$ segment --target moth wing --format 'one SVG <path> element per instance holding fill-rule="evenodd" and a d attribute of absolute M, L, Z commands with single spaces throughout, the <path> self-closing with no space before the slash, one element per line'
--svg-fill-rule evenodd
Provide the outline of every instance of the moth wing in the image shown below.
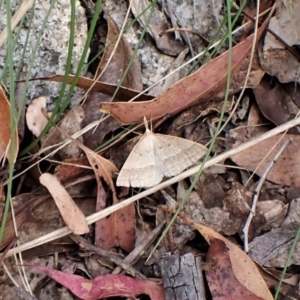
<path fill-rule="evenodd" d="M 167 177 L 171 177 L 177 175 L 183 171 L 191 166 L 198 161 L 206 154 L 207 148 L 201 144 L 185 139 L 173 136 L 157 134 L 156 133 L 154 141 L 157 159 L 161 161 L 160 165 L 162 174 Z"/>
<path fill-rule="evenodd" d="M 161 182 L 163 178 L 163 174 L 161 170 L 161 166 L 157 165 L 157 159 L 155 155 L 153 139 L 154 134 L 149 131 L 145 133 L 133 149 L 123 166 L 118 176 L 116 184 L 118 186 L 146 188 L 151 187 Z"/>

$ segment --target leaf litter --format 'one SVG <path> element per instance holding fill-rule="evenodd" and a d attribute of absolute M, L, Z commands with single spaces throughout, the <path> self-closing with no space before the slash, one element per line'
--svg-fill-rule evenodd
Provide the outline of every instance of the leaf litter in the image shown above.
<path fill-rule="evenodd" d="M 101 103 L 100 110 L 113 116 L 124 124 L 128 124 L 142 121 L 143 116 L 150 120 L 155 120 L 164 116 L 167 114 L 171 115 L 200 102 L 207 102 L 219 93 L 225 86 L 227 78 L 228 66 L 228 51 L 212 60 L 211 60 L 194 73 L 182 79 L 161 95 L 150 101 L 146 102 L 122 103 Z M 249 52 L 252 46 L 254 34 L 232 48 L 232 73 L 238 71 Z M 263 34 L 267 22 L 259 28 L 258 37 Z M 215 70 L 219 70 L 217 74 Z"/>
<path fill-rule="evenodd" d="M 10 129 L 11 120 L 10 119 L 10 111 L 11 107 L 4 90 L 2 86 L 0 84 L 0 107 L 1 121 L 0 142 L 0 160 L 3 160 L 4 157 L 7 157 L 8 160 L 10 160 L 10 150 L 9 152 L 11 136 Z M 19 146 L 18 143 L 18 136 L 17 129 L 15 129 L 14 133 L 16 142 L 14 154 L 13 161 L 15 161 L 18 151 Z"/>
<path fill-rule="evenodd" d="M 114 247 L 120 247 L 129 253 L 134 248 L 135 232 L 134 228 L 135 224 L 134 215 L 135 217 L 135 210 L 133 204 L 127 207 L 114 213 L 108 218 L 98 221 L 95 225 L 95 244 L 100 247 L 108 250 Z M 117 198 L 115 187 L 112 178 L 118 170 L 110 161 L 102 157 L 82 144 L 80 141 L 72 139 L 75 144 L 85 153 L 88 161 L 94 171 L 97 184 L 97 197 L 96 210 L 98 211 L 104 209 L 107 201 L 106 192 L 100 179 L 102 177 L 112 191 L 113 204 L 117 204 L 119 202 Z M 64 135 L 63 131 L 60 129 L 61 133 Z M 71 137 L 65 134 L 69 138 Z"/>
<path fill-rule="evenodd" d="M 166 177 L 175 176 L 195 163 L 205 154 L 206 148 L 201 145 L 208 142 L 215 129 L 223 99 L 223 89 L 226 81 L 228 52 L 223 53 L 192 74 L 180 80 L 177 73 L 177 83 L 167 82 L 163 89 L 155 93 L 156 99 L 149 95 L 141 95 L 137 103 L 120 102 L 130 100 L 146 87 L 144 73 L 145 63 L 141 69 L 137 57 L 119 90 L 113 103 L 109 103 L 130 60 L 132 43 L 128 43 L 128 33 L 122 35 L 119 46 L 113 51 L 115 44 L 114 37 L 120 33 L 120 22 L 106 9 L 108 31 L 105 44 L 113 43 L 105 51 L 99 64 L 94 79 L 83 76 L 79 78 L 78 87 L 87 90 L 94 84 L 84 103 L 67 113 L 55 133 L 49 133 L 42 146 L 47 147 L 63 143 L 65 139 L 71 139 L 72 148 L 67 148 L 58 155 L 39 165 L 39 174 L 55 199 L 75 199 L 64 205 L 64 222 L 79 234 L 88 231 L 84 216 L 118 203 L 127 195 L 138 193 L 137 188 L 153 187 Z M 209 291 L 214 299 L 242 298 L 255 299 L 272 299 L 269 287 L 277 285 L 278 279 L 271 281 L 265 273 L 259 273 L 259 265 L 274 273 L 274 268 L 283 268 L 294 237 L 299 226 L 298 217 L 299 178 L 297 153 L 298 131 L 295 127 L 284 138 L 292 138 L 293 142 L 287 147 L 275 163 L 258 195 L 258 200 L 254 216 L 249 229 L 249 255 L 242 251 L 243 227 L 248 217 L 253 198 L 260 178 L 277 151 L 276 147 L 266 159 L 265 156 L 283 135 L 273 137 L 222 162 L 223 166 L 214 166 L 204 172 L 195 186 L 181 214 L 152 258 L 145 261 L 152 249 L 142 249 L 132 268 L 146 275 L 147 264 L 152 264 L 166 252 L 171 251 L 203 253 L 195 243 L 199 242 L 199 232 L 209 244 L 206 254 L 207 265 L 203 264 Z M 126 269 L 126 264 L 112 263 L 109 257 L 128 255 L 157 225 L 171 218 L 162 204 L 168 204 L 170 212 L 179 206 L 194 178 L 191 176 L 159 192 L 154 189 L 151 196 L 141 199 L 136 206 L 130 205 L 97 222 L 85 238 L 93 242 L 100 250 L 105 248 L 107 257 L 77 249 L 73 242 L 66 237 L 43 247 L 35 247 L 23 253 L 27 263 L 35 265 L 28 268 L 44 272 L 68 289 L 78 297 L 94 299 L 111 296 L 137 297 L 141 294 L 146 294 L 152 299 L 164 299 L 166 291 L 161 284 L 148 280 L 142 281 L 122 275 L 110 278 L 111 269 L 117 265 Z M 293 84 L 283 85 L 276 79 L 264 74 L 267 70 L 264 66 L 260 67 L 257 60 L 252 67 L 249 88 L 253 89 L 254 95 L 248 90 L 232 120 L 225 127 L 213 149 L 213 155 L 217 155 L 266 132 L 271 128 L 292 119 L 298 112 L 297 103 L 299 98 Z M 24 178 L 20 194 L 13 199 L 21 244 L 65 226 L 47 192 L 28 172 Z M 228 119 L 235 101 L 234 94 L 239 92 L 244 80 L 253 36 L 246 37 L 250 24 L 234 48 L 234 82 L 230 89 L 232 96 L 226 109 L 224 121 Z M 154 25 L 149 33 L 155 40 L 145 40 L 145 45 L 149 44 L 173 55 L 170 50 L 180 53 L 182 48 L 197 49 L 195 37 L 169 33 L 159 42 L 161 32 Z M 140 139 L 135 132 L 129 133 L 112 146 L 97 154 L 93 149 L 112 138 L 122 130 L 121 123 L 141 122 L 145 116 L 153 123 L 154 133 L 147 129 Z M 75 141 L 71 135 L 102 116 L 98 109 L 99 104 L 104 111 L 116 106 L 119 122 L 111 116 L 101 123 L 96 132 L 91 132 Z M 33 118 L 27 120 L 28 129 L 34 124 L 34 134 L 38 135 L 46 123 L 38 107 Z M 185 20 L 169 1 L 167 9 L 162 7 L 173 22 L 177 17 L 177 24 L 185 24 Z M 2 252 L 14 238 L 13 224 L 10 217 L 2 245 Z M 84 271 L 80 276 L 68 273 L 71 259 L 85 264 Z M 54 253 L 58 253 L 63 272 L 43 267 L 51 261 L 49 267 L 56 267 L 51 260 Z M 296 249 L 289 265 L 299 265 L 299 255 Z M 285 295 L 294 281 L 286 282 L 281 291 Z M 45 79 L 61 82 L 63 77 L 56 75 Z M 189 54 L 182 53 L 181 62 L 189 58 Z M 263 46 L 263 41 L 257 47 L 261 57 Z M 258 35 L 262 36 L 266 22 L 259 30 Z M 95 40 L 100 39 L 101 31 L 94 34 Z M 178 49 L 169 48 L 173 43 L 180 45 Z M 157 15 L 163 16 L 157 7 L 153 9 Z M 72 83 L 74 77 L 69 74 L 68 83 Z M 173 160 L 174 150 L 180 149 Z M 27 110 L 28 116 L 34 103 Z M 288 270 L 293 276 L 293 267 Z M 71 214 L 75 210 L 79 215 Z M 45 108 L 44 99 L 41 107 Z M 142 61 L 146 58 L 139 56 Z"/>

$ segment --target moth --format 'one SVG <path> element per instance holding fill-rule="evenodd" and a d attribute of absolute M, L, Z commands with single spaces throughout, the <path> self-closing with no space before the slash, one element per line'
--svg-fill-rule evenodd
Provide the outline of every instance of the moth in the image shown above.
<path fill-rule="evenodd" d="M 146 130 L 144 134 L 135 146 L 123 166 L 119 174 L 116 182 L 117 186 L 148 188 L 156 185 L 162 181 L 164 177 L 171 177 L 177 175 L 198 161 L 205 155 L 207 148 L 200 144 L 186 139 L 168 135 L 156 134 L 149 130 L 147 120 L 144 118 Z"/>

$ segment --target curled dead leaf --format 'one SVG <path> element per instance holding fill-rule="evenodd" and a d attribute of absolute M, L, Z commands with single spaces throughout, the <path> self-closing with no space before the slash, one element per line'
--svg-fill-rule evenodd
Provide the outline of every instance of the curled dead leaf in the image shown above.
<path fill-rule="evenodd" d="M 53 198 L 66 224 L 73 232 L 75 234 L 82 235 L 80 234 L 88 233 L 89 231 L 88 225 L 84 215 L 75 203 L 68 193 L 55 176 L 49 173 L 45 173 L 40 176 L 40 183 L 46 187 Z"/>
<path fill-rule="evenodd" d="M 166 115 L 172 115 L 184 109 L 199 103 L 208 101 L 220 92 L 225 86 L 227 80 L 228 68 L 228 60 L 229 50 L 207 63 L 196 72 L 182 79 L 165 92 L 151 101 L 139 102 L 116 102 L 114 103 L 108 102 L 100 104 L 100 110 L 113 116 L 124 124 L 128 124 L 141 122 L 144 116 L 150 120 L 155 120 Z M 250 35 L 247 39 L 232 48 L 232 72 L 235 73 L 240 67 L 247 56 L 252 46 L 254 35 Z M 257 32 L 257 39 L 259 39 L 264 31 L 268 21 L 267 19 Z"/>
<path fill-rule="evenodd" d="M 139 280 L 128 276 L 111 274 L 100 275 L 91 280 L 78 275 L 58 271 L 47 267 L 36 265 L 27 266 L 32 270 L 40 271 L 46 274 L 51 278 L 71 291 L 75 295 L 81 299 L 101 299 L 119 296 L 129 298 L 134 298 L 138 295 L 144 294 L 148 295 L 151 300 L 165 300 L 164 290 L 161 284 L 148 280 Z"/>
<path fill-rule="evenodd" d="M 0 83 L 0 121 L 1 119 L 0 128 L 0 161 L 5 155 L 9 161 L 10 159 L 10 153 L 9 149 L 11 141 L 11 130 L 10 123 L 11 125 L 10 114 L 11 106 L 1 85 Z M 14 144 L 15 150 L 14 152 L 13 163 L 16 159 L 19 148 L 19 145 L 17 128 L 16 128 L 13 133 L 13 134 L 15 138 L 15 146 Z"/>
<path fill-rule="evenodd" d="M 40 135 L 40 134 L 45 127 L 48 121 L 45 117 L 41 111 L 42 107 L 44 110 L 46 107 L 46 98 L 44 97 L 39 97 L 35 99 L 34 99 L 28 107 L 26 113 L 26 122 L 29 129 L 36 137 Z"/>
<path fill-rule="evenodd" d="M 236 245 L 212 229 L 208 227 L 198 224 L 190 220 L 187 220 L 190 224 L 202 234 L 208 243 L 212 240 L 216 239 L 224 242 L 227 248 L 233 273 L 234 273 L 235 277 L 247 290 L 251 292 L 257 297 L 267 300 L 272 300 L 273 297 L 268 288 L 258 269 L 256 265 L 246 253 Z"/>
<path fill-rule="evenodd" d="M 117 88 L 118 90 L 116 97 L 118 99 L 129 100 L 135 97 L 141 93 L 138 91 L 123 87 L 118 87 L 118 85 L 113 84 L 105 82 L 98 81 L 85 77 L 79 77 L 76 86 L 85 90 L 88 90 L 93 84 L 93 88 L 90 91 L 100 92 L 112 96 L 115 92 Z M 31 79 L 30 81 L 42 80 L 58 82 L 63 82 L 64 78 L 64 75 L 55 75 L 48 77 L 43 77 Z M 143 100 L 149 100 L 153 99 L 153 96 L 143 94 L 135 99 L 142 101 Z M 67 83 L 71 85 L 74 80 L 75 75 L 69 75 L 67 79 Z M 18 81 L 21 82 L 23 81 Z"/>

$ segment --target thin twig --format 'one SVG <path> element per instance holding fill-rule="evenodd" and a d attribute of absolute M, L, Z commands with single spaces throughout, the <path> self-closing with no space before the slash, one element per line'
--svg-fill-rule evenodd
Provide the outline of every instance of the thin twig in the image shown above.
<path fill-rule="evenodd" d="M 285 137 L 287 133 L 287 130 L 286 130 L 271 148 L 265 155 L 257 165 L 255 169 L 252 172 L 252 173 L 248 179 L 244 186 L 247 188 L 247 186 L 253 177 L 257 172 L 257 171 L 260 167 L 270 155 L 274 150 L 282 141 Z"/>
<path fill-rule="evenodd" d="M 123 36 L 123 34 L 125 31 L 126 24 L 129 17 L 131 11 L 132 1 L 133 0 L 129 1 L 129 4 L 124 21 L 122 27 L 120 31 L 117 39 L 114 46 L 113 50 L 110 55 L 107 61 L 105 66 L 101 71 L 100 73 L 95 75 L 93 79 L 94 79 L 94 81 L 93 83 L 85 93 L 83 97 L 83 99 L 86 99 L 87 96 L 96 83 L 100 80 L 101 77 L 107 69 L 109 65 L 109 64 L 113 58 L 118 46 L 119 46 L 120 41 Z"/>
<path fill-rule="evenodd" d="M 123 261 L 124 260 L 118 257 L 117 257 L 116 253 L 104 250 L 91 244 L 85 239 L 77 235 L 71 233 L 70 237 L 83 249 L 95 253 L 120 266 L 129 274 L 135 277 L 142 279 L 146 279 L 146 277 L 131 266 Z"/>
<path fill-rule="evenodd" d="M 161 231 L 164 226 L 165 226 L 166 222 L 167 221 L 163 221 L 153 230 L 152 230 L 150 234 L 145 237 L 135 248 L 123 261 L 124 263 L 132 265 L 133 264 L 137 261 L 144 252 L 151 244 L 155 239 Z M 118 266 L 113 270 L 112 274 L 118 274 L 122 271 L 122 267 Z"/>
<path fill-rule="evenodd" d="M 253 42 L 250 54 L 249 62 L 249 66 L 248 66 L 244 84 L 241 90 L 238 98 L 234 107 L 231 112 L 229 116 L 219 131 L 218 135 L 222 132 L 232 118 L 232 117 L 239 105 L 242 99 L 247 86 L 248 80 L 250 75 L 254 57 L 256 47 L 257 39 L 257 34 L 259 22 L 259 14 L 260 0 L 258 0 L 256 6 L 257 4 L 257 9 L 256 13 L 257 17 L 255 19 L 254 31 L 254 35 Z"/>
<path fill-rule="evenodd" d="M 34 2 L 34 0 L 26 0 L 28 1 L 23 1 L 21 5 L 18 8 L 11 20 L 11 30 L 12 30 L 17 26 L 19 22 L 26 13 L 32 6 Z M 6 42 L 8 35 L 7 27 L 6 26 L 0 34 L 0 47 Z"/>
<path fill-rule="evenodd" d="M 205 51 L 202 51 L 202 52 L 198 54 L 190 60 L 185 63 L 171 72 L 167 75 L 162 78 L 154 84 L 150 86 L 137 95 L 129 101 L 129 102 L 133 101 L 150 90 L 152 88 L 158 84 L 162 82 L 182 68 L 188 65 L 195 60 L 205 53 Z M 67 140 L 62 142 L 58 144 L 53 146 L 38 152 L 38 154 L 40 154 L 51 148 L 53 148 L 59 146 L 53 152 L 49 153 L 42 158 L 38 161 L 34 163 L 20 173 L 14 176 L 13 179 L 14 179 L 21 175 L 25 173 L 30 169 L 42 161 L 58 152 L 61 149 L 70 143 L 71 143 L 71 140 Z M 84 128 L 77 132 L 72 135 L 73 139 L 83 135 L 85 133 L 98 126 L 99 122 L 106 120 L 109 116 L 107 116 L 100 120 L 97 120 L 89 124 Z M 247 26 L 251 21 L 249 21 L 242 26 L 233 31 L 232 34 L 233 34 L 242 28 Z M 218 41 L 212 45 L 208 50 L 212 49 L 217 46 L 220 42 L 221 41 Z M 268 9 L 260 14 L 259 17 L 265 15 L 271 9 Z M 4 184 L 5 185 L 7 184 L 7 180 Z"/>
<path fill-rule="evenodd" d="M 147 92 L 151 90 L 153 87 L 166 80 L 166 79 L 182 69 L 183 68 L 189 65 L 200 57 L 204 55 L 207 51 L 213 49 L 220 44 L 221 40 L 219 40 L 209 47 L 208 49 L 204 50 L 196 55 L 186 62 L 184 63 L 179 67 L 172 71 L 162 78 L 155 82 L 155 83 L 148 87 L 130 100 L 127 102 L 131 102 L 143 95 Z M 249 21 L 247 22 L 238 28 L 232 31 L 232 34 L 234 34 L 243 28 L 248 26 L 252 21 Z M 271 9 L 268 9 L 260 14 L 259 13 L 259 17 L 263 16 L 268 13 Z M 85 132 L 88 131 L 87 129 Z M 89 130 L 91 128 L 90 126 Z"/>
<path fill-rule="evenodd" d="M 286 43 L 284 39 L 283 39 L 271 29 L 267 27 L 266 30 L 268 32 L 277 40 L 281 43 L 284 47 L 285 48 L 299 61 L 300 61 L 300 56 L 298 52 L 292 47 Z M 248 14 L 244 11 L 242 12 L 245 17 L 253 22 L 255 22 L 255 19 L 253 18 Z M 235 4 L 233 5 L 236 5 L 237 9 L 240 8 Z M 261 24 L 260 20 L 259 23 Z M 259 7 L 258 5 L 257 7 Z"/>
<path fill-rule="evenodd" d="M 99 212 L 97 212 L 87 217 L 87 221 L 89 225 L 94 223 L 99 220 L 104 218 L 117 211 L 137 201 L 179 181 L 184 179 L 197 173 L 202 165 L 197 165 L 189 169 L 178 175 L 142 192 L 137 195 L 131 197 L 119 203 L 109 207 Z M 300 117 L 287 122 L 265 133 L 260 136 L 237 147 L 226 152 L 207 161 L 203 169 L 205 169 L 216 164 L 221 162 L 225 159 L 230 157 L 259 143 L 282 132 L 300 124 Z M 65 227 L 52 232 L 32 241 L 27 242 L 22 245 L 8 251 L 6 257 L 9 257 L 16 253 L 41 245 L 45 243 L 65 236 L 71 233 L 71 229 Z"/>
<path fill-rule="evenodd" d="M 197 35 L 203 43 L 205 47 L 208 47 L 209 43 L 209 41 L 202 36 L 198 31 L 192 29 L 181 27 L 173 27 L 175 28 L 170 28 L 163 31 L 159 34 L 160 37 L 167 33 L 172 32 L 180 31 L 187 32 Z"/>
<path fill-rule="evenodd" d="M 173 28 L 178 27 L 176 26 L 177 24 L 176 19 L 174 13 L 173 8 L 169 0 L 166 0 L 166 4 L 165 1 L 163 1 L 162 10 L 164 12 L 169 16 L 170 21 Z M 177 31 L 174 32 L 175 36 L 175 39 L 181 41 L 182 43 L 182 40 L 179 32 Z M 192 52 L 192 49 L 191 50 Z"/>
<path fill-rule="evenodd" d="M 245 224 L 243 229 L 244 237 L 244 250 L 247 254 L 249 251 L 248 237 L 249 227 L 251 222 L 255 214 L 256 207 L 260 191 L 265 180 L 271 169 L 276 162 L 279 157 L 284 150 L 292 140 L 291 138 L 288 138 L 282 145 L 277 152 L 262 176 L 261 177 L 259 182 L 254 192 L 254 195 L 252 204 L 250 212 L 247 220 Z"/>

